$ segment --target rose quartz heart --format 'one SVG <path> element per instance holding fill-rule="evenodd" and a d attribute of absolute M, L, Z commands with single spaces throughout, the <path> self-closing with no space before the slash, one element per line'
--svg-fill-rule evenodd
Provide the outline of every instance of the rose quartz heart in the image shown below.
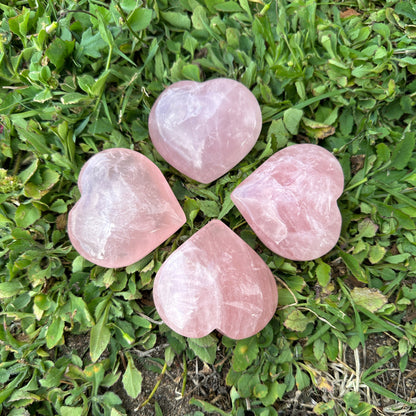
<path fill-rule="evenodd" d="M 344 178 L 341 166 L 337 160 L 330 152 L 319 146 L 311 144 L 299 144 L 287 147 L 272 156 L 239 185 L 231 194 L 231 198 L 252 229 L 266 246 L 279 255 L 289 259 L 306 261 L 321 257 L 333 248 L 339 239 L 342 219 L 337 204 L 337 200 L 343 191 Z"/>
<path fill-rule="evenodd" d="M 262 119 L 260 108 L 255 96 L 243 84 L 231 79 L 219 78 L 200 83 L 192 81 L 179 81 L 168 87 L 158 98 L 152 108 L 149 117 L 149 130 L 152 142 L 162 157 L 170 164 L 183 174 L 197 181 L 204 183 L 209 183 L 225 174 L 246 156 L 255 144 L 261 131 Z"/>
<path fill-rule="evenodd" d="M 274 278 L 269 268 L 254 250 L 224 224 L 218 220 L 212 220 L 180 246 L 164 263 L 157 273 L 153 291 L 154 301 L 159 315 L 168 326 L 181 335 L 194 338 L 203 337 L 215 329 L 233 339 L 240 339 L 250 337 L 263 329 L 275 313 L 277 302 L 277 289 Z"/>
<path fill-rule="evenodd" d="M 69 213 L 68 222 L 68 233 L 73 246 L 86 259 L 101 266 L 115 268 L 129 265 L 141 259 L 157 247 L 186 222 L 185 215 L 159 168 L 142 154 L 128 149 L 116 148 L 103 151 L 95 155 L 83 166 L 78 181 L 81 197 Z"/>

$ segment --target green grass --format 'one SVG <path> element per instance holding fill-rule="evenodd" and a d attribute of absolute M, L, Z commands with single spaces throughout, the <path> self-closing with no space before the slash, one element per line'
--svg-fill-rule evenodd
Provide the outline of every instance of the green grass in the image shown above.
<path fill-rule="evenodd" d="M 411 412 L 415 407 L 408 392 L 382 384 L 379 379 L 388 368 L 396 365 L 404 377 L 414 369 L 416 276 L 415 186 L 416 2 L 359 0 L 319 2 L 314 0 L 238 1 L 205 0 L 91 1 L 79 0 L 3 0 L 0 5 L 0 184 L 0 415 L 124 415 L 124 403 L 111 387 L 120 381 L 132 399 L 140 395 L 141 377 L 134 351 L 148 351 L 163 342 L 169 343 L 155 370 L 165 373 L 175 360 L 185 363 L 196 356 L 224 372 L 233 409 L 218 409 L 214 404 L 194 398 L 190 401 L 207 413 L 242 415 L 249 405 L 256 415 L 271 416 L 298 391 L 312 391 L 319 400 L 308 408 L 312 415 L 369 415 L 389 404 Z M 153 278 L 168 253 L 212 218 L 220 218 L 260 253 L 277 278 L 280 304 L 272 321 L 258 336 L 236 342 L 214 334 L 199 340 L 185 339 L 163 326 L 150 302 Z M 181 231 L 146 258 L 124 269 L 106 270 L 81 258 L 70 245 L 66 231 L 67 212 L 79 197 L 76 180 L 82 165 L 97 151 L 114 147 L 132 148 L 146 155 L 161 168 L 186 213 L 187 222 Z M 293 143 L 314 142 L 335 153 L 345 172 L 345 191 L 338 203 L 344 220 L 339 244 L 323 258 L 307 262 L 294 262 L 278 257 L 262 246 L 229 199 L 232 189 L 273 153 Z M 182 79 L 201 81 L 216 77 L 236 78 L 252 90 L 261 105 L 264 123 L 261 137 L 249 155 L 229 173 L 208 186 L 187 181 L 158 156 L 148 137 L 147 120 L 151 105 L 167 85 Z M 360 358 L 377 334 L 391 341 L 376 346 L 372 362 L 367 365 Z M 69 349 L 67 340 L 84 336 L 89 349 L 85 355 Z M 160 405 L 149 403 L 161 415 Z M 182 382 L 186 389 L 186 370 Z M 227 359 L 217 357 L 219 350 Z"/>

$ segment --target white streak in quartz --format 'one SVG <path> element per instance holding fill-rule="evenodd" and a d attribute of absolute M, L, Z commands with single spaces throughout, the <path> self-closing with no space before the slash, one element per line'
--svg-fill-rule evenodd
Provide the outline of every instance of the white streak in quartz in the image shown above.
<path fill-rule="evenodd" d="M 236 339 L 245 338 L 255 334 L 264 327 L 274 314 L 277 303 L 277 291 L 273 276 L 265 263 L 248 245 L 220 221 L 214 219 L 190 238 L 167 259 L 158 272 L 155 280 L 153 294 L 156 307 L 163 321 L 174 330 L 182 335 L 190 337 L 202 337 L 216 328 L 227 336 Z"/>
<path fill-rule="evenodd" d="M 341 217 L 336 201 L 343 191 L 343 175 L 341 167 L 334 156 L 319 146 L 306 144 L 291 146 L 278 152 L 270 158 L 234 190 L 231 197 L 237 207 L 263 243 L 273 251 L 281 256 L 296 260 L 310 260 L 321 256 L 330 250 L 338 241 L 341 225 Z"/>
<path fill-rule="evenodd" d="M 159 153 L 173 166 L 181 172 L 194 179 L 204 183 L 208 183 L 221 176 L 233 167 L 250 151 L 259 136 L 261 128 L 261 113 L 260 108 L 254 96 L 244 85 L 232 80 L 219 78 L 201 83 L 190 81 L 180 81 L 167 88 L 159 97 L 152 108 L 149 118 L 149 130 L 152 141 Z"/>
<path fill-rule="evenodd" d="M 218 278 L 218 270 L 204 263 L 204 253 L 201 248 L 189 246 L 184 246 L 182 250 L 176 250 L 170 257 L 168 262 L 163 265 L 163 271 L 169 278 L 163 280 L 163 283 L 157 286 L 158 294 L 158 298 L 165 299 L 165 304 L 164 308 L 169 315 L 168 322 L 173 322 L 172 326 L 174 330 L 186 336 L 193 337 L 193 333 L 188 331 L 189 326 L 198 326 L 199 330 L 208 333 L 216 328 L 209 322 L 218 322 L 220 319 L 220 310 L 219 306 L 222 301 L 221 292 L 217 284 Z M 206 301 L 208 295 L 213 304 L 210 309 L 201 309 L 200 305 Z M 184 271 L 186 271 L 193 276 L 203 276 L 203 278 L 187 279 L 183 279 Z M 194 261 L 190 261 L 191 254 L 201 259 L 201 262 Z M 180 285 L 181 290 L 178 290 L 178 285 Z"/>

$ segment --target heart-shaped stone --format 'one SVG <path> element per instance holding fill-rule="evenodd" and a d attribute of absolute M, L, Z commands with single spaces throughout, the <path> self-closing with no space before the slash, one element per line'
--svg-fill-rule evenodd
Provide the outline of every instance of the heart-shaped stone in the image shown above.
<path fill-rule="evenodd" d="M 274 277 L 266 264 L 250 246 L 219 220 L 212 220 L 180 246 L 163 264 L 156 275 L 153 292 L 154 300 L 159 315 L 168 326 L 181 335 L 194 338 L 203 337 L 215 329 L 234 340 L 250 337 L 263 329 L 275 313 L 277 302 L 277 289 Z"/>
<path fill-rule="evenodd" d="M 200 83 L 192 81 L 179 81 L 166 88 L 153 105 L 149 117 L 149 131 L 151 139 L 156 149 L 165 160 L 183 174 L 197 181 L 204 183 L 209 183 L 225 174 L 246 156 L 255 144 L 261 131 L 262 119 L 260 107 L 255 97 L 248 88 L 241 83 L 231 79 L 219 78 Z"/>
<path fill-rule="evenodd" d="M 81 197 L 69 213 L 68 222 L 68 234 L 75 249 L 85 258 L 98 265 L 111 268 L 123 267 L 138 261 L 156 248 L 186 222 L 185 215 L 163 175 L 157 166 L 146 157 L 136 151 L 119 148 L 114 148 L 97 153 L 83 166 L 78 181 Z"/>
<path fill-rule="evenodd" d="M 319 146 L 311 144 L 299 144 L 290 146 L 274 154 L 239 185 L 231 194 L 231 199 L 256 234 L 267 247 L 280 256 L 290 259 L 304 261 L 321 257 L 333 248 L 339 239 L 342 220 L 336 201 L 343 192 L 344 178 L 340 163 L 329 151 Z"/>

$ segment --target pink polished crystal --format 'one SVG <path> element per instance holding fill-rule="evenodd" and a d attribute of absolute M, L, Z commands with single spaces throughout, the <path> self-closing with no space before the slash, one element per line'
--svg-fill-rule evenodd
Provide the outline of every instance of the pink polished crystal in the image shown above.
<path fill-rule="evenodd" d="M 218 78 L 201 83 L 192 81 L 179 81 L 168 87 L 159 97 L 153 106 L 149 116 L 149 130 L 152 141 L 157 150 L 164 159 L 184 175 L 203 183 L 209 183 L 225 174 L 246 156 L 255 144 L 261 131 L 262 119 L 260 107 L 254 95 L 242 84 L 232 79 Z"/>
<path fill-rule="evenodd" d="M 224 224 L 218 220 L 212 220 L 180 246 L 164 263 L 156 275 L 153 292 L 154 300 L 159 315 L 168 326 L 178 333 L 187 337 L 198 338 L 209 334 L 212 330 L 217 329 L 230 338 L 239 339 L 250 337 L 265 327 L 274 314 L 277 306 L 277 289 L 274 278 L 269 268 L 254 250 Z"/>
<path fill-rule="evenodd" d="M 283 257 L 290 259 L 304 261 L 321 257 L 333 248 L 339 239 L 342 220 L 336 201 L 343 192 L 344 178 L 342 168 L 338 161 L 330 152 L 319 146 L 311 144 L 297 144 L 279 151 L 271 157 L 239 185 L 231 194 L 231 198 L 245 219 L 263 243 L 274 252 Z"/>
<path fill-rule="evenodd" d="M 142 154 L 129 149 L 115 148 L 100 152 L 94 156 L 83 166 L 78 181 L 81 197 L 69 213 L 68 224 L 69 237 L 76 250 L 86 259 L 101 266 L 115 268 L 129 265 L 141 259 L 157 247 L 185 223 L 185 215 L 163 175 L 157 166 Z"/>

